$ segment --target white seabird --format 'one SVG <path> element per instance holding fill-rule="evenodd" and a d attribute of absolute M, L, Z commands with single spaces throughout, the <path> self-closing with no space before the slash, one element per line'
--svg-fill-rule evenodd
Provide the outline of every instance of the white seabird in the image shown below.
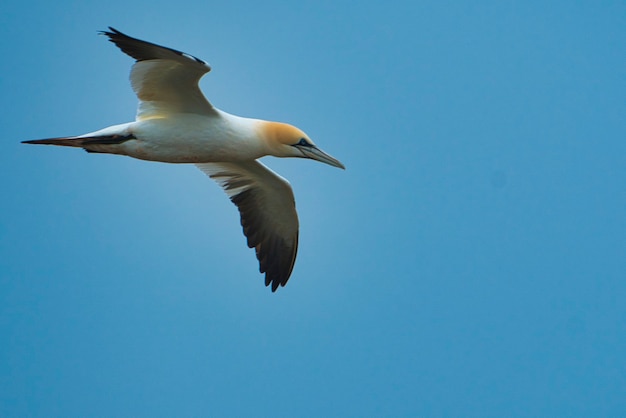
<path fill-rule="evenodd" d="M 265 273 L 265 284 L 274 291 L 287 283 L 294 266 L 297 251 L 299 226 L 293 192 L 289 182 L 256 160 L 264 156 L 309 158 L 344 169 L 343 164 L 318 148 L 304 132 L 289 124 L 239 117 L 217 109 L 204 97 L 198 85 L 200 78 L 212 69 L 207 63 L 189 54 L 130 37 L 109 26 L 109 31 L 100 32 L 124 52 L 136 60 L 130 74 L 131 85 L 140 101 L 135 121 L 109 127 L 79 136 L 22 141 L 31 144 L 45 144 L 78 147 L 92 153 L 105 153 L 125 155 L 144 160 L 173 163 L 192 163 L 220 184 L 239 210 L 244 233 L 250 248 L 255 248 L 261 273 Z"/>

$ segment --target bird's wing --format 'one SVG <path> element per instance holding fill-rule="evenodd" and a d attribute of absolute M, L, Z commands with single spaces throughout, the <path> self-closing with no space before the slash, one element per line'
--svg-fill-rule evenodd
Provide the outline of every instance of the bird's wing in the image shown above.
<path fill-rule="evenodd" d="M 265 285 L 271 284 L 272 291 L 276 290 L 279 285 L 284 286 L 290 277 L 296 258 L 298 243 L 298 232 L 299 226 L 293 191 L 288 181 L 281 177 L 261 163 L 256 161 L 232 163 L 210 163 L 196 164 L 199 168 L 222 186 L 231 200 L 239 209 L 243 231 L 247 239 L 248 246 L 256 249 L 256 255 L 260 264 L 260 272 L 265 274 Z"/>
<path fill-rule="evenodd" d="M 137 116 L 138 120 L 165 116 L 174 113 L 192 113 L 204 115 L 213 115 L 216 111 L 200 91 L 198 84 L 201 77 L 211 70 L 210 66 L 200 59 L 179 51 L 130 37 L 109 26 L 110 31 L 101 32 L 125 53 L 136 60 L 131 71 L 130 78 L 132 87 L 140 101 Z"/>

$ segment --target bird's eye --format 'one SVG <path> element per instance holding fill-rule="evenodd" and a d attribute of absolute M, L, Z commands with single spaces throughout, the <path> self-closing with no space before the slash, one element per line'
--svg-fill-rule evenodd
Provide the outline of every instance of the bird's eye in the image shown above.
<path fill-rule="evenodd" d="M 301 138 L 299 142 L 298 141 L 297 145 L 302 146 L 311 146 L 311 144 L 307 142 L 307 140 L 303 138 Z"/>

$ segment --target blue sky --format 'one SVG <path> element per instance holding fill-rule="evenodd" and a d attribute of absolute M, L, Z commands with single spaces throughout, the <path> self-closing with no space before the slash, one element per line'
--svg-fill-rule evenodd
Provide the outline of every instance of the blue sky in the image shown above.
<path fill-rule="evenodd" d="M 0 416 L 43 416 L 338 416 L 618 416 L 626 413 L 626 77 L 626 5 L 623 1 L 377 2 L 298 1 L 232 2 L 21 2 L 10 0 L 0 4 L 2 143 L 0 166 Z M 22 140 L 84 133 L 134 119 L 136 101 L 127 80 L 132 60 L 95 33 L 110 25 L 139 38 L 183 50 L 208 61 L 214 69 L 200 84 L 214 105 L 233 114 L 294 123 L 348 167 L 345 172 L 312 161 L 265 158 L 264 162 L 293 183 L 301 222 L 299 258 L 289 284 L 274 294 L 264 287 L 253 251 L 246 247 L 236 210 L 216 184 L 193 166 L 158 164 L 67 149 L 21 145 Z"/>

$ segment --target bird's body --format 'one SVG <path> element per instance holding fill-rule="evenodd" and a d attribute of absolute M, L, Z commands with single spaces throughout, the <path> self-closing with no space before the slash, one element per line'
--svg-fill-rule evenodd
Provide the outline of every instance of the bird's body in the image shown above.
<path fill-rule="evenodd" d="M 250 247 L 255 248 L 262 272 L 266 273 L 266 285 L 271 284 L 274 292 L 279 285 L 284 286 L 291 275 L 297 251 L 298 239 L 298 220 L 292 191 L 288 182 L 256 160 L 266 155 L 310 158 L 344 169 L 340 162 L 317 148 L 304 132 L 292 125 L 236 116 L 215 108 L 205 99 L 198 86 L 198 80 L 211 69 L 205 62 L 185 53 L 129 37 L 110 27 L 111 32 L 102 32 L 123 51 L 137 60 L 131 72 L 131 84 L 140 101 L 136 121 L 112 126 L 79 136 L 27 141 L 25 143 L 79 147 L 93 153 L 120 154 L 144 160 L 173 163 L 193 163 L 221 185 L 240 211 L 242 225 Z"/>
<path fill-rule="evenodd" d="M 77 141 L 76 145 L 84 148 L 89 151 L 124 155 L 144 160 L 161 162 L 182 163 L 235 162 L 253 160 L 269 154 L 268 145 L 259 139 L 259 133 L 266 122 L 259 120 L 239 117 L 217 110 L 215 115 L 208 116 L 193 114 L 175 114 L 167 117 L 146 119 L 113 126 L 76 137 Z M 100 143 L 81 143 L 80 138 L 98 138 L 116 135 L 120 138 L 133 136 L 133 141 L 129 140 L 117 143 Z"/>

